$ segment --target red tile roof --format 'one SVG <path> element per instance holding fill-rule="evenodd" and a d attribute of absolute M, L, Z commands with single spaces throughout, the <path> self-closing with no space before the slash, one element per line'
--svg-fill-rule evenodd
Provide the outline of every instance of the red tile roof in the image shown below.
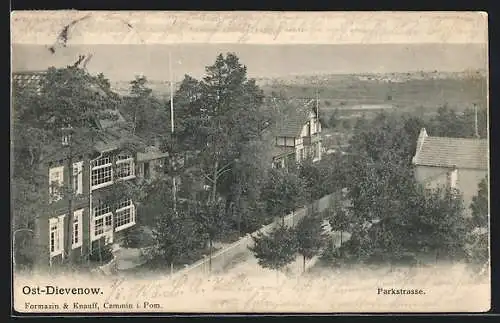
<path fill-rule="evenodd" d="M 421 133 L 416 154 L 413 161 L 415 165 L 444 167 L 487 170 L 489 157 L 487 139 L 481 139 L 456 138 L 442 137 L 431 137 Z"/>

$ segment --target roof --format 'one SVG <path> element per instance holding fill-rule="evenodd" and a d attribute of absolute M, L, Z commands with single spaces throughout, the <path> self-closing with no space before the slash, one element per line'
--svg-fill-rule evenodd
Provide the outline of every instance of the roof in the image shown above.
<path fill-rule="evenodd" d="M 422 129 L 417 144 L 417 151 L 414 157 L 413 161 L 415 165 L 454 168 L 475 169 L 484 170 L 488 170 L 488 145 L 486 139 L 453 138 L 447 137 L 432 137 L 427 135 L 425 129 Z"/>
<path fill-rule="evenodd" d="M 100 134 L 99 138 L 93 147 L 100 153 L 104 153 L 119 149 L 131 142 L 141 143 L 142 145 L 142 140 L 138 136 L 134 135 L 127 129 L 125 129 L 117 126 L 115 127 L 106 128 L 104 132 Z"/>
<path fill-rule="evenodd" d="M 98 152 L 102 153 L 112 151 L 120 148 L 124 145 L 132 140 L 140 143 L 142 140 L 138 137 L 134 135 L 123 126 L 126 125 L 126 120 L 118 110 L 110 109 L 106 109 L 102 111 L 105 114 L 110 114 L 117 117 L 112 119 L 104 118 L 96 120 L 97 126 L 104 131 L 101 132 L 97 141 L 94 147 Z M 12 77 L 13 83 L 14 83 L 21 87 L 32 87 L 39 91 L 40 89 L 40 83 L 47 71 L 26 71 L 24 72 L 13 72 Z M 49 156 L 55 157 L 60 155 L 59 145 L 56 144 L 54 148 L 48 145 Z M 95 85 L 90 85 L 91 89 L 96 91 L 103 95 L 110 95 Z"/>
<path fill-rule="evenodd" d="M 115 120 L 109 119 L 100 119 L 98 120 L 99 126 L 103 129 L 107 129 L 112 127 L 118 124 L 124 124 L 126 121 L 122 114 L 117 110 L 111 109 L 106 109 L 102 112 L 109 114 L 116 117 L 116 119 Z"/>
<path fill-rule="evenodd" d="M 164 153 L 160 151 L 157 147 L 149 146 L 151 147 L 146 147 L 145 152 L 138 152 L 137 155 L 137 161 L 140 162 L 145 161 L 149 161 L 163 158 L 168 157 L 168 153 Z"/>
<path fill-rule="evenodd" d="M 282 117 L 278 122 L 275 128 L 275 136 L 286 137 L 299 137 L 303 127 L 309 119 L 309 114 L 315 110 L 307 104 L 303 105 L 299 105 L 288 102 L 288 109 Z"/>
<path fill-rule="evenodd" d="M 22 72 L 12 72 L 12 84 L 22 88 L 35 90 L 35 91 L 39 92 L 40 90 L 42 77 L 45 75 L 46 71 L 26 71 Z"/>

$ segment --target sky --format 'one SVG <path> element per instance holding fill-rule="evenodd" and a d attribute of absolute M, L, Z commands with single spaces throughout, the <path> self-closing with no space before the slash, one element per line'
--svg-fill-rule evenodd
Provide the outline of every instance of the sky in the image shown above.
<path fill-rule="evenodd" d="M 468 69 L 487 69 L 487 54 L 486 45 L 474 43 L 464 44 L 347 44 L 325 45 L 271 45 L 249 44 L 189 44 L 167 45 L 163 44 L 133 45 L 128 44 L 118 45 L 74 45 L 58 48 L 53 55 L 45 45 L 12 44 L 12 71 L 43 70 L 51 66 L 64 67 L 76 61 L 79 54 L 93 54 L 87 66 L 90 73 L 102 73 L 113 82 L 129 81 L 137 75 L 143 75 L 152 80 L 164 81 L 169 79 L 169 52 L 172 57 L 172 68 L 175 81 L 180 80 L 185 73 L 197 78 L 203 75 L 205 66 L 212 64 L 219 53 L 234 52 L 247 67 L 249 77 L 284 77 L 297 75 L 367 73 L 382 73 L 422 71 L 458 72 Z"/>

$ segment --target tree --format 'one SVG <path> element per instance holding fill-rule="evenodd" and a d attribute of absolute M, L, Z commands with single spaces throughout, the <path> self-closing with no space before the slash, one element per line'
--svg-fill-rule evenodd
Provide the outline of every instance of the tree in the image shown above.
<path fill-rule="evenodd" d="M 246 66 L 242 65 L 236 55 L 230 52 L 224 57 L 221 53 L 216 59 L 214 64 L 206 67 L 206 76 L 200 81 L 190 77 L 186 76 L 174 98 L 179 101 L 181 119 L 179 123 L 181 128 L 180 133 L 181 146 L 185 147 L 194 142 L 199 151 L 199 166 L 211 188 L 211 194 L 209 198 L 212 203 L 217 200 L 217 194 L 227 196 L 230 190 L 231 184 L 227 179 L 231 174 L 233 167 L 240 157 L 245 146 L 254 140 L 260 138 L 260 134 L 265 125 L 266 118 L 261 110 L 263 99 L 263 91 L 256 85 L 255 80 L 247 78 Z"/>
<path fill-rule="evenodd" d="M 323 231 L 321 218 L 316 215 L 310 215 L 302 218 L 298 223 L 295 229 L 297 248 L 298 253 L 303 256 L 303 272 L 305 272 L 306 259 L 310 259 L 319 253 L 321 249 L 324 245 L 325 239 L 325 235 Z"/>
<path fill-rule="evenodd" d="M 412 171 L 411 158 L 414 153 L 414 144 L 421 122 L 414 118 L 398 118 L 381 113 L 372 120 L 358 121 L 351 143 L 352 154 L 345 161 L 347 197 L 351 205 L 348 209 L 351 220 L 354 240 L 344 248 L 361 259 L 377 258 L 388 260 L 403 256 L 405 252 L 427 250 L 459 256 L 463 251 L 465 233 L 462 212 L 463 206 L 461 198 L 451 191 L 442 189 L 431 192 L 426 191 L 416 183 Z M 351 247 L 359 243 L 355 249 Z"/>
<path fill-rule="evenodd" d="M 258 264 L 264 268 L 268 268 L 276 271 L 276 274 L 281 269 L 295 260 L 297 251 L 296 239 L 293 231 L 283 225 L 279 225 L 268 234 L 260 232 L 256 236 L 252 236 L 254 245 L 248 248 L 258 260 Z"/>
<path fill-rule="evenodd" d="M 268 213 L 281 218 L 283 223 L 285 216 L 292 212 L 298 207 L 303 206 L 308 199 L 305 195 L 304 184 L 300 177 L 297 174 L 284 171 L 280 169 L 272 169 L 269 172 L 268 182 L 264 185 L 262 192 L 262 198 L 266 204 L 266 210 Z"/>
<path fill-rule="evenodd" d="M 213 243 L 226 229 L 227 223 L 225 210 L 223 201 L 219 200 L 217 201 L 197 202 L 193 201 L 195 205 L 192 205 L 191 211 L 196 221 L 201 226 L 201 231 L 205 236 L 208 241 L 209 255 L 209 272 L 211 272 L 212 266 Z"/>
<path fill-rule="evenodd" d="M 322 175 L 323 175 L 320 168 L 310 160 L 307 160 L 299 165 L 298 173 L 305 186 L 304 185 L 308 204 L 324 196 L 324 189 L 323 183 L 325 179 Z"/>
<path fill-rule="evenodd" d="M 41 192 L 45 191 L 47 176 L 41 169 L 49 151 L 63 154 L 69 166 L 69 173 L 72 173 L 72 156 L 77 151 L 88 151 L 92 146 L 99 133 L 99 128 L 95 125 L 98 119 L 113 119 L 112 115 L 106 111 L 116 109 L 119 102 L 117 95 L 113 94 L 109 87 L 109 83 L 102 75 L 92 76 L 84 70 L 77 67 L 59 68 L 49 68 L 41 78 L 40 86 L 37 91 L 17 86 L 13 90 L 13 110 L 14 156 L 15 162 L 13 181 L 19 183 L 24 181 Z M 70 232 L 67 236 L 65 255 L 69 254 L 72 239 L 71 228 L 73 221 L 72 202 L 73 194 L 70 175 L 70 183 L 65 187 L 61 188 L 62 195 L 68 203 L 68 218 L 66 232 Z M 38 212 L 27 214 L 21 214 L 22 210 L 28 210 L 20 205 L 30 205 L 35 206 L 32 202 L 36 194 L 24 195 L 16 199 L 20 206 L 15 208 L 13 223 L 20 223 L 19 219 L 33 217 L 29 222 L 33 224 L 34 218 Z M 62 148 L 61 141 L 64 128 L 71 128 L 71 139 L 68 146 Z M 47 197 L 43 196 L 44 203 L 48 203 Z M 71 262 L 72 257 L 63 257 Z M 38 210 L 43 213 L 43 208 Z"/>
<path fill-rule="evenodd" d="M 346 211 L 341 199 L 336 199 L 333 206 L 331 209 L 326 211 L 329 213 L 327 219 L 333 231 L 340 231 L 340 247 L 342 246 L 343 240 L 343 232 L 349 230 L 351 224 L 354 222 L 352 217 L 350 217 Z"/>
<path fill-rule="evenodd" d="M 414 193 L 411 197 L 406 200 L 405 207 L 407 212 L 402 221 L 406 229 L 403 236 L 403 245 L 408 249 L 417 250 L 436 251 L 436 261 L 440 254 L 446 254 L 453 257 L 462 257 L 465 248 L 467 229 L 467 223 L 464 214 L 464 210 L 463 201 L 460 195 L 448 188 L 440 188 L 430 191 L 426 190 L 420 186 L 416 186 Z"/>
<path fill-rule="evenodd" d="M 338 120 L 339 113 L 338 109 L 335 109 L 333 113 L 331 115 L 328 121 L 328 126 L 331 128 L 335 128 L 337 127 L 339 123 L 339 118 Z"/>
<path fill-rule="evenodd" d="M 472 202 L 470 206 L 472 213 L 472 219 L 474 227 L 487 227 L 489 220 L 489 198 L 488 181 L 486 176 L 479 184 L 478 187 L 478 191 L 477 195 L 472 198 Z"/>
<path fill-rule="evenodd" d="M 150 140 L 159 137 L 165 137 L 169 131 L 170 125 L 164 105 L 152 94 L 152 89 L 148 87 L 148 79 L 144 76 L 137 76 L 130 83 L 130 96 L 125 97 L 120 105 L 125 117 L 129 120 L 132 129 L 132 133 Z"/>
<path fill-rule="evenodd" d="M 467 237 L 468 247 L 468 258 L 471 263 L 477 265 L 481 270 L 489 261 L 489 240 L 488 238 L 490 230 L 488 225 L 489 221 L 489 197 L 488 178 L 486 177 L 479 183 L 477 195 L 473 197 L 471 205 L 472 216 Z"/>

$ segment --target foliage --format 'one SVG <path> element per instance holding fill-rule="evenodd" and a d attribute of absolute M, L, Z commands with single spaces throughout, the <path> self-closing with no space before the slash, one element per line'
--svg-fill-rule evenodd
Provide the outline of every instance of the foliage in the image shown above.
<path fill-rule="evenodd" d="M 294 261 L 297 250 L 296 239 L 293 231 L 286 227 L 281 225 L 279 225 L 268 234 L 258 233 L 256 237 L 252 237 L 254 242 L 254 246 L 248 248 L 253 252 L 258 261 L 259 265 L 263 267 L 275 270 L 279 270 Z"/>
<path fill-rule="evenodd" d="M 437 115 L 429 120 L 428 132 L 434 136 L 456 137 L 461 138 L 475 138 L 475 112 L 473 108 L 468 108 L 463 111 L 463 113 L 457 113 L 454 109 L 449 108 L 446 104 L 438 108 Z M 478 123 L 478 133 L 481 138 L 486 138 L 488 129 L 487 120 L 487 109 L 481 106 L 477 107 Z"/>
<path fill-rule="evenodd" d="M 40 192 L 46 192 L 48 174 L 44 171 L 42 166 L 49 155 L 56 154 L 72 155 L 76 151 L 89 151 L 100 132 L 97 126 L 97 120 L 114 118 L 107 110 L 116 108 L 119 104 L 119 97 L 111 91 L 109 83 L 102 74 L 95 76 L 88 74 L 85 70 L 75 67 L 59 68 L 49 68 L 41 78 L 40 86 L 37 91 L 31 88 L 14 85 L 13 90 L 13 115 L 12 119 L 13 131 L 13 157 L 15 161 L 13 169 L 14 196 L 13 229 L 18 229 L 22 228 L 33 229 L 35 217 L 47 214 L 48 195 Z M 61 145 L 62 127 L 72 127 L 72 147 L 69 152 Z M 25 246 L 20 248 L 19 252 L 24 255 L 27 247 L 31 249 L 30 234 L 21 234 L 16 241 L 16 245 Z M 69 187 L 60 188 L 63 193 L 63 198 L 72 193 Z M 33 262 L 33 253 L 29 252 L 30 256 L 24 258 L 28 262 Z M 18 261 L 22 261 L 23 257 L 18 257 Z M 72 223 L 71 218 L 67 223 Z"/>
<path fill-rule="evenodd" d="M 342 246 L 343 240 L 343 232 L 347 232 L 350 228 L 351 225 L 354 221 L 353 215 L 349 215 L 343 204 L 342 198 L 335 199 L 331 208 L 326 210 L 326 218 L 330 226 L 333 231 L 340 231 L 340 246 Z"/>
<path fill-rule="evenodd" d="M 169 178 L 161 178 L 152 182 L 146 189 L 146 198 L 140 208 L 140 215 L 139 220 L 141 225 L 149 227 L 152 229 L 155 247 L 153 253 L 153 257 L 164 262 L 175 264 L 181 263 L 183 259 L 194 253 L 203 247 L 203 238 L 201 229 L 188 206 L 184 203 L 178 203 L 175 212 L 173 207 L 172 184 Z"/>
<path fill-rule="evenodd" d="M 155 248 L 155 255 L 168 263 L 176 265 L 191 254 L 195 253 L 203 247 L 203 240 L 200 235 L 200 229 L 194 218 L 186 208 L 177 208 L 177 212 L 173 211 L 171 207 L 157 216 L 157 222 L 153 230 L 154 239 L 156 243 Z"/>
<path fill-rule="evenodd" d="M 305 272 L 305 264 L 306 260 L 312 258 L 319 253 L 321 249 L 324 245 L 326 237 L 323 230 L 322 225 L 322 220 L 319 216 L 315 215 L 310 215 L 302 218 L 297 225 L 295 229 L 297 248 L 298 253 L 303 256 L 303 269 Z"/>
<path fill-rule="evenodd" d="M 467 251 L 469 261 L 480 269 L 489 263 L 489 242 L 488 237 L 490 233 L 489 225 L 489 211 L 488 207 L 489 197 L 488 180 L 486 176 L 479 184 L 478 187 L 479 189 L 477 195 L 473 197 L 472 202 L 470 207 L 472 211 L 472 216 L 469 227 L 470 231 L 467 237 L 468 246 Z"/>
<path fill-rule="evenodd" d="M 104 244 L 99 247 L 101 248 L 96 248 L 92 250 L 89 256 L 89 260 L 92 262 L 97 262 L 101 264 L 106 263 L 112 260 L 113 258 L 113 254 L 111 245 L 104 245 Z"/>
<path fill-rule="evenodd" d="M 179 126 L 178 145 L 187 149 L 193 149 L 198 151 L 200 169 L 211 188 L 212 193 L 209 198 L 214 202 L 219 194 L 225 196 L 229 193 L 233 182 L 227 179 L 233 171 L 234 163 L 238 161 L 245 146 L 250 142 L 259 138 L 265 123 L 265 118 L 261 111 L 263 100 L 263 94 L 253 79 L 248 79 L 246 67 L 240 63 L 238 57 L 232 53 L 228 53 L 225 57 L 221 54 L 216 59 L 214 64 L 206 67 L 206 76 L 201 80 L 186 76 L 174 97 L 174 104 L 179 104 L 179 113 L 176 121 Z"/>
<path fill-rule="evenodd" d="M 339 124 L 340 122 L 338 116 L 339 118 L 339 110 L 337 109 L 335 109 L 333 113 L 331 115 L 328 121 L 328 127 L 331 128 L 336 128 Z"/>
<path fill-rule="evenodd" d="M 304 189 L 304 184 L 301 178 L 296 174 L 287 172 L 281 169 L 273 169 L 269 171 L 268 180 L 262 190 L 262 198 L 266 204 L 266 212 L 274 216 L 284 217 L 299 207 L 304 205 L 307 200 Z"/>
<path fill-rule="evenodd" d="M 121 109 L 124 113 L 124 116 L 131 122 L 132 133 L 147 139 L 152 140 L 159 137 L 165 137 L 169 130 L 170 123 L 167 117 L 164 104 L 152 95 L 152 91 L 148 86 L 148 81 L 146 77 L 142 76 L 137 76 L 130 83 L 130 95 L 124 98 L 121 105 Z"/>
<path fill-rule="evenodd" d="M 419 118 L 390 116 L 382 113 L 372 120 L 359 119 L 356 125 L 354 135 L 351 141 L 351 154 L 345 159 L 344 168 L 346 173 L 347 203 L 347 213 L 340 207 L 333 212 L 339 216 L 336 223 L 334 216 L 330 221 L 332 228 L 342 231 L 349 226 L 352 238 L 341 246 L 336 255 L 348 259 L 358 259 L 358 261 L 392 261 L 403 258 L 409 252 L 437 252 L 438 256 L 445 254 L 451 257 L 462 257 L 465 246 L 466 224 L 463 215 L 463 203 L 461 197 L 451 190 L 442 188 L 431 191 L 426 190 L 416 183 L 413 175 L 411 163 L 419 130 L 422 126 L 422 122 Z"/>
<path fill-rule="evenodd" d="M 489 219 L 489 212 L 488 208 L 489 204 L 489 198 L 488 181 L 486 177 L 478 184 L 478 193 L 472 198 L 472 202 L 470 207 L 472 212 L 473 227 L 487 227 Z"/>

